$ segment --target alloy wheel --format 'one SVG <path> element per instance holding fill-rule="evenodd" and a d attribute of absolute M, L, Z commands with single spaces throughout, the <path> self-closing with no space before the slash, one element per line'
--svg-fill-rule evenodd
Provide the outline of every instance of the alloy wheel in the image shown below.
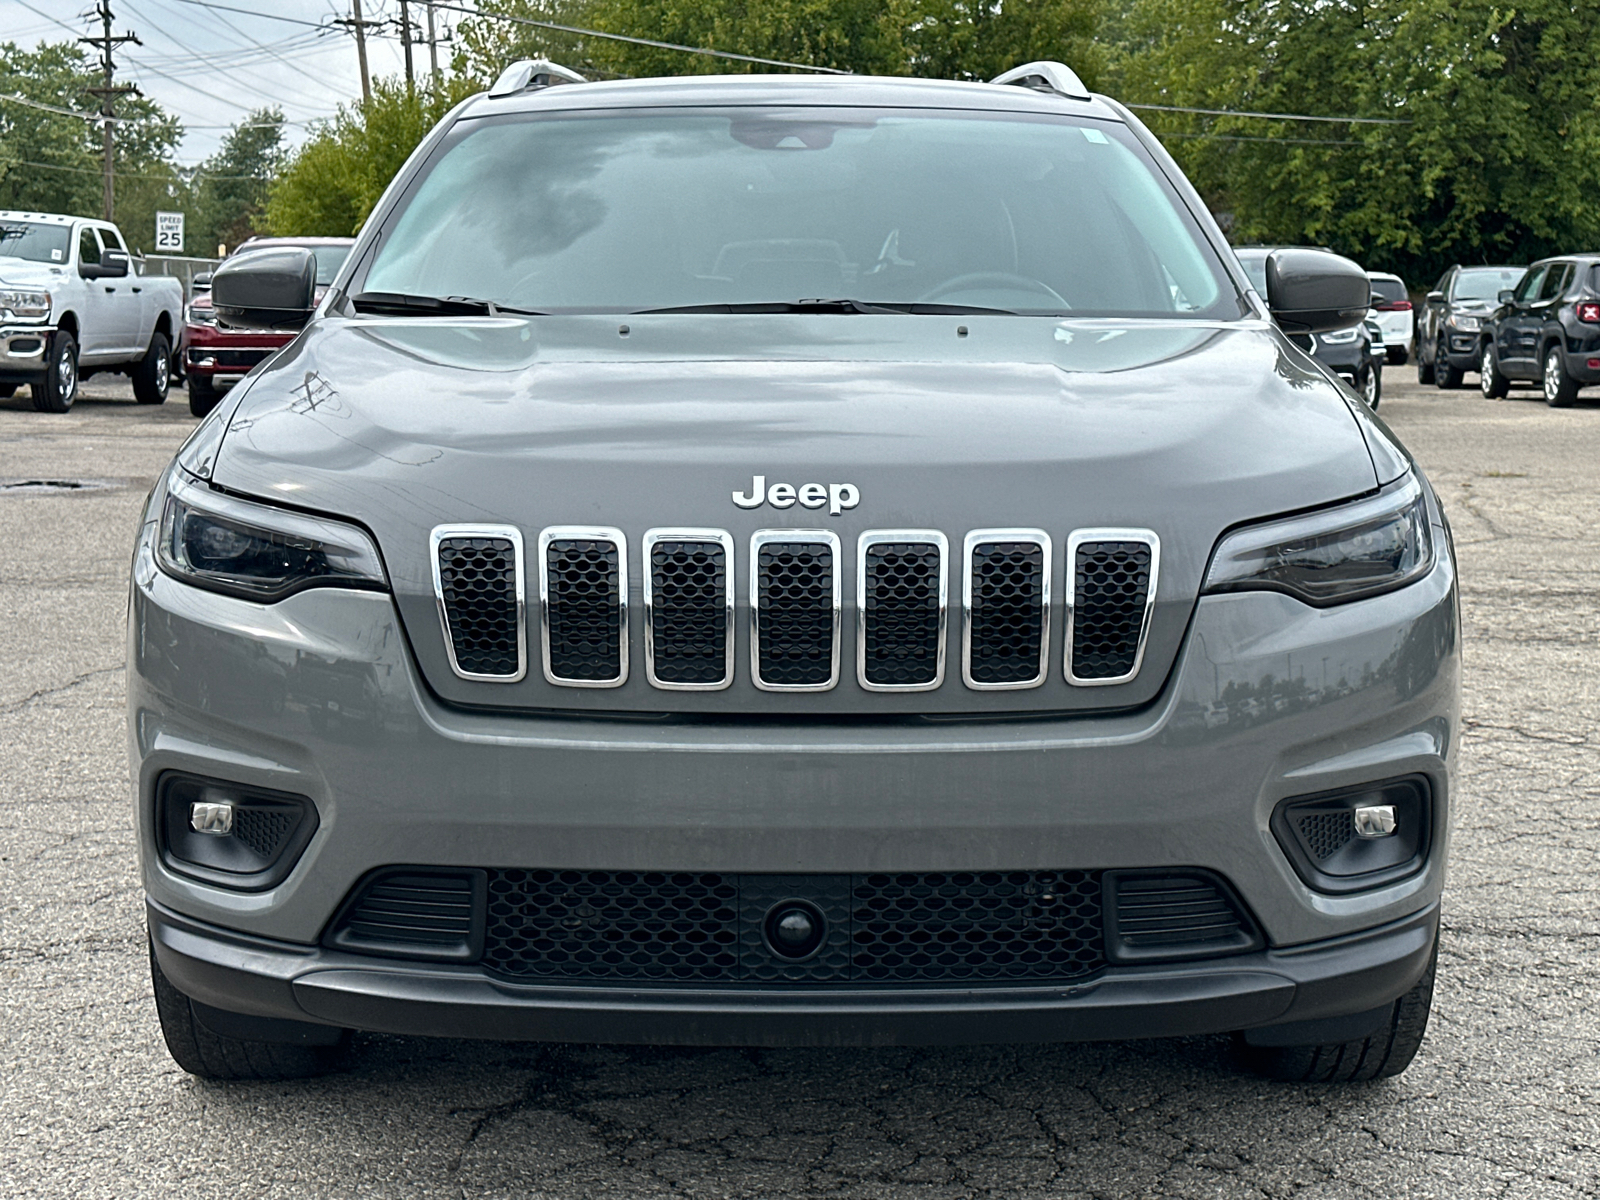
<path fill-rule="evenodd" d="M 1558 352 L 1553 351 L 1547 356 L 1544 369 L 1543 388 L 1546 403 L 1551 403 L 1558 399 L 1562 382 L 1560 356 Z"/>

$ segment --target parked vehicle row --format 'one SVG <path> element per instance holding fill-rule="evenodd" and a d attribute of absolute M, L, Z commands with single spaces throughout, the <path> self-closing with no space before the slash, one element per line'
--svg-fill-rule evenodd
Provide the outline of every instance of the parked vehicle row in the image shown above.
<path fill-rule="evenodd" d="M 173 343 L 182 323 L 182 286 L 176 278 L 140 275 L 115 224 L 58 214 L 0 211 L 0 397 L 10 397 L 19 385 L 29 384 L 36 410 L 65 414 L 74 403 L 80 381 L 100 372 L 112 371 L 129 375 L 139 404 L 162 404 L 168 396 Z"/>

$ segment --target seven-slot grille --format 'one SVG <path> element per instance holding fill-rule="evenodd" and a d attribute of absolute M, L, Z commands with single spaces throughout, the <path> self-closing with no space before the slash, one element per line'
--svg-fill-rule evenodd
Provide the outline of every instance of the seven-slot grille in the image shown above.
<path fill-rule="evenodd" d="M 1077 685 L 1099 685 L 1123 682 L 1137 674 L 1155 591 L 1159 562 L 1159 539 L 1149 530 L 1097 530 L 1075 532 L 1069 540 L 1068 570 L 1073 584 L 1069 592 L 1067 678 Z"/>
<path fill-rule="evenodd" d="M 754 682 L 759 689 L 779 691 L 819 691 L 833 688 L 838 678 L 840 621 L 839 547 L 838 537 L 828 531 L 768 531 L 753 536 L 751 553 L 752 651 Z"/>
<path fill-rule="evenodd" d="M 540 537 L 541 605 L 543 612 L 543 651 L 545 676 L 551 683 L 580 687 L 616 687 L 625 682 L 627 673 L 627 619 L 626 544 L 619 529 L 559 527 L 545 530 Z"/>
<path fill-rule="evenodd" d="M 713 690 L 727 687 L 733 679 L 733 595 L 731 574 L 734 556 L 731 536 L 716 530 L 655 530 L 645 535 L 646 570 L 647 672 L 651 683 L 658 687 L 686 690 Z"/>
<path fill-rule="evenodd" d="M 750 650 L 753 683 L 766 691 L 822 691 L 836 686 L 839 676 L 842 563 L 837 535 L 820 530 L 765 530 L 752 535 L 749 548 Z M 862 534 L 857 547 L 857 676 L 862 688 L 875 691 L 929 691 L 943 685 L 948 580 L 952 556 L 943 533 L 931 530 L 888 530 Z M 729 687 L 734 677 L 734 543 L 727 531 L 699 529 L 650 530 L 643 541 L 646 672 L 650 685 L 664 689 L 713 690 Z M 1044 684 L 1050 644 L 1052 542 L 1040 529 L 987 529 L 967 533 L 962 549 L 962 675 L 973 690 L 1031 688 Z M 628 676 L 628 552 L 620 529 L 552 526 L 539 535 L 540 633 L 545 678 L 554 685 L 617 688 Z M 1085 530 L 1068 538 L 1065 678 L 1077 687 L 1127 682 L 1138 674 L 1157 590 L 1160 542 L 1149 530 Z M 525 672 L 521 534 L 510 526 L 442 526 L 434 531 L 434 580 L 452 668 L 465 679 L 515 683 Z"/>

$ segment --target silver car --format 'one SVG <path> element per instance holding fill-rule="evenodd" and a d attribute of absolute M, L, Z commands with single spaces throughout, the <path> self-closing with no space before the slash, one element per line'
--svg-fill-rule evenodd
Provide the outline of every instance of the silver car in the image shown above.
<path fill-rule="evenodd" d="M 337 1065 L 351 1030 L 502 1039 L 714 1045 L 854 1046 L 1236 1034 L 1243 1059 L 1275 1077 L 1342 1080 L 1397 1074 L 1419 1049 L 1430 1005 L 1458 726 L 1459 608 L 1448 526 L 1428 482 L 1383 423 L 1290 338 L 1360 325 L 1369 281 L 1352 262 L 1312 249 L 1274 252 L 1253 288 L 1191 186 L 1138 119 L 1055 63 L 1030 64 L 989 83 L 749 76 L 594 83 L 532 61 L 447 115 L 396 176 L 321 303 L 306 250 L 263 251 L 217 270 L 213 304 L 226 325 L 299 330 L 201 423 L 149 497 L 132 567 L 129 711 L 137 821 L 157 1003 L 170 1051 L 185 1070 L 220 1080 L 309 1073 Z"/>

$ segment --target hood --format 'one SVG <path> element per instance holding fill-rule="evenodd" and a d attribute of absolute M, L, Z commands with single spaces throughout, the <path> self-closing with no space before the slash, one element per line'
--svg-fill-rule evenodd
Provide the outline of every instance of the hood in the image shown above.
<path fill-rule="evenodd" d="M 63 267 L 21 259 L 0 257 L 0 285 L 11 286 L 33 286 L 47 288 L 57 285 L 68 275 Z"/>
<path fill-rule="evenodd" d="M 359 521 L 377 536 L 417 661 L 437 694 L 456 703 L 572 710 L 846 714 L 1089 710 L 1133 706 L 1153 700 L 1177 654 L 1211 549 L 1222 531 L 1238 523 L 1368 493 L 1377 482 L 1366 440 L 1342 394 L 1299 356 L 1270 324 L 809 314 L 439 319 L 320 318 L 255 378 L 238 403 L 214 465 L 213 481 L 231 490 Z M 745 604 L 750 534 L 768 528 L 831 528 L 845 546 L 843 664 L 854 663 L 854 542 L 863 530 L 905 528 L 941 529 L 957 551 L 969 529 L 1041 527 L 1055 539 L 1057 592 L 1067 534 L 1082 527 L 1152 528 L 1163 545 L 1157 603 L 1143 669 L 1129 684 L 1070 688 L 1061 676 L 1062 616 L 1057 595 L 1048 683 L 1031 691 L 970 692 L 955 665 L 938 691 L 911 695 L 862 692 L 848 664 L 833 692 L 801 695 L 760 692 L 749 681 Z M 633 664 L 641 664 L 640 537 L 653 526 L 724 528 L 736 544 L 740 657 L 735 684 L 725 692 L 658 692 L 636 666 L 624 687 L 602 691 L 554 687 L 542 679 L 534 640 L 529 678 L 514 686 L 463 681 L 450 672 L 433 591 L 428 534 L 439 523 L 514 523 L 531 546 L 549 525 L 617 526 L 629 540 Z M 744 508 L 732 502 L 759 474 L 770 483 L 850 484 L 861 497 L 853 510 Z M 960 563 L 951 563 L 952 632 L 959 632 Z"/>

